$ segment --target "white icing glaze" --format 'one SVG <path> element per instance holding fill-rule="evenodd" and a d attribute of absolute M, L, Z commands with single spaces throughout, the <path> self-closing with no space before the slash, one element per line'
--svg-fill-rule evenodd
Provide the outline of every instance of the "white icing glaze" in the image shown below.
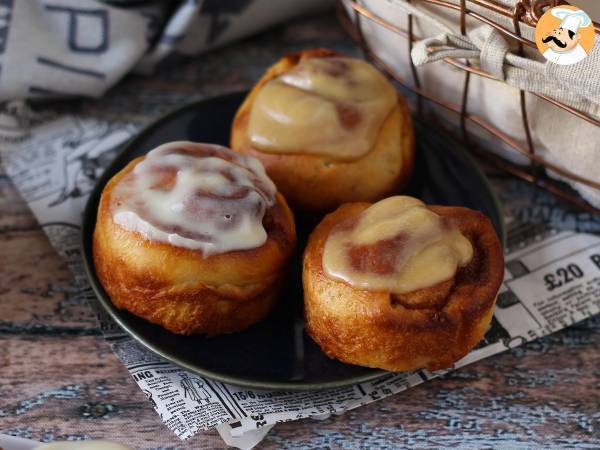
<path fill-rule="evenodd" d="M 118 183 L 112 193 L 113 220 L 124 228 L 141 233 L 146 239 L 165 242 L 175 246 L 202 251 L 205 256 L 236 250 L 257 248 L 265 243 L 267 235 L 262 223 L 266 210 L 275 203 L 276 187 L 268 177 L 261 163 L 255 158 L 240 155 L 224 147 L 210 144 L 201 144 L 181 141 L 164 144 L 149 152 L 144 159 Z"/>
<path fill-rule="evenodd" d="M 471 242 L 455 227 L 443 221 L 442 217 L 427 208 L 425 204 L 416 198 L 404 196 L 395 196 L 380 201 L 365 210 L 355 219 L 334 227 L 326 241 L 322 261 L 325 272 L 332 277 L 346 282 L 358 288 L 402 294 L 429 287 L 452 278 L 458 269 L 469 263 L 473 255 Z"/>
<path fill-rule="evenodd" d="M 281 153 L 300 153 L 317 154 L 338 159 L 355 159 L 364 155 L 373 147 L 383 122 L 397 101 L 396 92 L 385 76 L 367 62 L 361 60 L 341 57 L 303 59 L 290 71 L 266 83 L 258 92 L 253 102 L 248 125 L 248 135 L 253 147 L 266 152 Z"/>

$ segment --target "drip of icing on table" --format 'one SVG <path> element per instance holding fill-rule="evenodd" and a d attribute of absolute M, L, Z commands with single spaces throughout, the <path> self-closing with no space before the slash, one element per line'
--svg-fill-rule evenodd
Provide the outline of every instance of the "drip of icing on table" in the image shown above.
<path fill-rule="evenodd" d="M 88 440 L 86 441 L 69 441 L 44 444 L 34 448 L 34 450 L 132 450 L 130 447 L 117 443 L 104 440 Z"/>

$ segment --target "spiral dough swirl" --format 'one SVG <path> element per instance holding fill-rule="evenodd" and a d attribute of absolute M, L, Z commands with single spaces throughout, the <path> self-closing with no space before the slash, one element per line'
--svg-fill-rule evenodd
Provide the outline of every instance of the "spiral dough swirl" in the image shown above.
<path fill-rule="evenodd" d="M 120 181 L 114 192 L 114 201 L 113 220 L 124 228 L 141 233 L 146 239 L 165 242 L 175 246 L 201 251 L 206 256 L 231 251 L 255 248 L 264 244 L 267 237 L 262 221 L 267 209 L 275 203 L 276 188 L 257 159 L 240 155 L 222 146 L 181 141 L 162 145 L 153 150 Z"/>

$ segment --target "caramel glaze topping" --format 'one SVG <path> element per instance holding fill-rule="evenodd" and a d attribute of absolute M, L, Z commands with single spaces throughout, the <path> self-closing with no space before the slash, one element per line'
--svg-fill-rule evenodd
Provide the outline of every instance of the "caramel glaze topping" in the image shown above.
<path fill-rule="evenodd" d="M 121 180 L 113 192 L 113 220 L 124 228 L 141 233 L 146 239 L 165 242 L 175 246 L 202 251 L 204 256 L 236 250 L 255 248 L 265 244 L 267 235 L 262 223 L 266 210 L 275 203 L 276 188 L 267 176 L 261 163 L 254 158 L 240 155 L 226 148 L 217 145 L 186 142 L 173 142 L 154 149 Z"/>
<path fill-rule="evenodd" d="M 396 103 L 397 95 L 393 87 L 383 75 L 366 61 L 341 57 L 306 58 L 290 71 L 266 83 L 257 94 L 250 113 L 248 131 L 251 144 L 259 150 L 274 153 L 300 153 L 315 154 L 341 160 L 357 159 L 367 153 L 375 143 L 381 125 Z"/>
<path fill-rule="evenodd" d="M 360 289 L 389 292 L 408 302 L 427 303 L 429 299 L 403 295 L 435 286 L 437 292 L 449 290 L 458 269 L 467 265 L 473 257 L 473 249 L 469 240 L 447 220 L 430 210 L 420 200 L 405 196 L 395 196 L 383 200 L 369 207 L 358 216 L 336 225 L 332 230 L 325 244 L 322 261 L 324 270 L 330 277 L 341 280 Z"/>

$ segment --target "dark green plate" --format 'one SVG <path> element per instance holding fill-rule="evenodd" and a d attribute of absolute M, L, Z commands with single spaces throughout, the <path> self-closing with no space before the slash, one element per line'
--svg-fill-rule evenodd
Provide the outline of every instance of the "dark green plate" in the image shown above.
<path fill-rule="evenodd" d="M 331 388 L 366 381 L 381 375 L 382 371 L 344 364 L 328 358 L 303 330 L 300 259 L 290 277 L 280 305 L 268 318 L 241 333 L 210 338 L 176 335 L 122 310 L 115 308 L 97 279 L 92 258 L 91 244 L 100 194 L 107 181 L 131 160 L 166 142 L 178 140 L 209 142 L 228 145 L 231 121 L 245 94 L 235 93 L 190 104 L 165 116 L 146 128 L 125 146 L 100 179 L 89 199 L 84 215 L 83 230 L 83 253 L 89 280 L 101 304 L 123 329 L 151 351 L 178 365 L 204 376 L 228 383 L 258 388 L 294 390 Z M 416 164 L 411 183 L 406 192 L 432 204 L 461 205 L 482 211 L 492 220 L 500 236 L 504 235 L 502 217 L 499 205 L 485 177 L 460 145 L 430 127 L 416 121 Z M 307 236 L 320 218 L 297 217 L 300 256 Z"/>

